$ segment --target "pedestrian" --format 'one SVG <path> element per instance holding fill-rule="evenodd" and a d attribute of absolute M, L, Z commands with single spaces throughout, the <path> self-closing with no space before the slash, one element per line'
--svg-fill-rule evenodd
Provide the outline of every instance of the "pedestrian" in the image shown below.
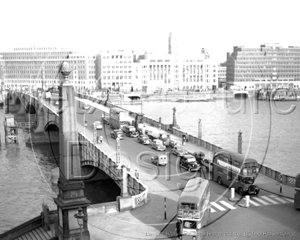
<path fill-rule="evenodd" d="M 100 135 L 99 140 L 99 141 L 101 145 L 103 141 L 103 137 L 101 136 Z"/>
<path fill-rule="evenodd" d="M 184 133 L 182 136 L 182 145 L 184 146 L 185 145 L 186 137 Z"/>
<path fill-rule="evenodd" d="M 139 174 L 136 168 L 135 173 L 136 180 L 137 179 L 139 179 Z"/>
<path fill-rule="evenodd" d="M 188 142 L 188 133 L 186 133 L 185 136 L 186 140 L 185 138 L 185 142 Z"/>
<path fill-rule="evenodd" d="M 89 126 L 88 125 L 86 120 L 85 123 L 85 127 Z"/>

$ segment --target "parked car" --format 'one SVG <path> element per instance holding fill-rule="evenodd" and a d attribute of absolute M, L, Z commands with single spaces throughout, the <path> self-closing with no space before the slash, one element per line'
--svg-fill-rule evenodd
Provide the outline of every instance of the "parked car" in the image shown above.
<path fill-rule="evenodd" d="M 151 160 L 153 164 L 158 165 L 166 165 L 167 163 L 167 155 L 156 155 L 152 157 L 151 156 Z"/>
<path fill-rule="evenodd" d="M 161 151 L 165 151 L 166 149 L 166 148 L 163 143 L 162 140 L 156 139 L 154 139 L 151 144 L 151 147 L 156 150 Z"/>
<path fill-rule="evenodd" d="M 118 138 L 122 140 L 124 139 L 124 136 L 122 131 L 118 129 L 116 130 L 115 130 L 110 133 L 111 137 L 115 139 Z"/>
<path fill-rule="evenodd" d="M 189 154 L 185 155 L 184 155 L 180 157 L 179 166 L 189 171 L 199 171 L 201 168 L 200 164 L 197 163 L 196 159 L 193 155 Z"/>
<path fill-rule="evenodd" d="M 103 128 L 103 126 L 101 122 L 100 121 L 96 121 L 93 123 L 93 127 L 94 127 L 98 130 L 102 130 Z"/>
<path fill-rule="evenodd" d="M 175 146 L 171 151 L 175 156 L 182 156 L 188 154 L 188 153 L 183 147 L 179 146 Z"/>
<path fill-rule="evenodd" d="M 139 143 L 141 143 L 145 145 L 147 145 L 151 144 L 151 141 L 147 135 L 139 135 L 137 139 Z"/>

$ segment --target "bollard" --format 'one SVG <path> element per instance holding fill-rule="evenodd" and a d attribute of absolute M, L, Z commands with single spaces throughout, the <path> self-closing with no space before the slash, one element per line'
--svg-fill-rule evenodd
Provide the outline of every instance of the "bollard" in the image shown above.
<path fill-rule="evenodd" d="M 235 188 L 231 188 L 231 199 L 234 199 L 235 197 Z"/>
<path fill-rule="evenodd" d="M 247 195 L 245 197 L 245 207 L 248 208 L 249 206 L 250 197 L 251 196 Z"/>
<path fill-rule="evenodd" d="M 167 217 L 166 206 L 166 196 L 164 199 L 164 218 L 166 221 Z"/>

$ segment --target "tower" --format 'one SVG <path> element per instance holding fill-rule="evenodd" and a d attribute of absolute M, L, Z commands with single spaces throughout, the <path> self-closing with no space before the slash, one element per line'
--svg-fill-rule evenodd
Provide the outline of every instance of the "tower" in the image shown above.
<path fill-rule="evenodd" d="M 171 32 L 170 31 L 168 42 L 168 54 L 173 54 L 178 55 L 178 39 L 176 38 L 176 34 L 174 38 L 174 34 Z"/>

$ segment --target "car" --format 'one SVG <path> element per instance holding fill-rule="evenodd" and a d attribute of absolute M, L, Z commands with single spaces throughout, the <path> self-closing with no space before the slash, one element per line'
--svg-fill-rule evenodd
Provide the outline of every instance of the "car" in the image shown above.
<path fill-rule="evenodd" d="M 139 134 L 137 132 L 135 127 L 130 125 L 126 125 L 122 127 L 122 129 L 125 135 L 129 137 L 138 137 Z"/>
<path fill-rule="evenodd" d="M 138 132 L 127 132 L 126 131 L 125 136 L 133 138 L 135 138 L 139 136 Z"/>
<path fill-rule="evenodd" d="M 182 156 L 188 154 L 188 153 L 183 147 L 179 146 L 175 146 L 171 151 L 175 156 Z"/>
<path fill-rule="evenodd" d="M 166 165 L 168 161 L 167 160 L 167 155 L 154 155 L 156 156 L 152 156 L 151 159 L 152 163 L 156 165 Z"/>
<path fill-rule="evenodd" d="M 205 158 L 205 153 L 204 153 L 200 151 L 196 151 L 198 152 L 193 152 L 193 154 L 192 154 L 196 159 L 199 164 L 202 165 L 202 163 Z"/>
<path fill-rule="evenodd" d="M 147 145 L 151 144 L 151 141 L 147 135 L 139 135 L 137 139 L 139 143 L 141 143 L 145 145 Z"/>
<path fill-rule="evenodd" d="M 86 104 L 83 104 L 82 107 L 82 109 L 87 110 L 91 109 L 90 108 L 90 106 Z"/>
<path fill-rule="evenodd" d="M 104 116 L 103 122 L 104 120 L 104 124 L 109 125 L 110 125 L 109 121 L 109 117 L 107 115 L 105 118 Z"/>
<path fill-rule="evenodd" d="M 181 142 L 170 139 L 168 143 L 168 145 L 171 149 L 175 147 L 176 146 L 180 145 L 180 143 Z"/>
<path fill-rule="evenodd" d="M 165 151 L 166 149 L 166 147 L 161 140 L 157 139 L 154 139 L 151 144 L 151 147 L 156 150 L 161 151 Z"/>
<path fill-rule="evenodd" d="M 196 159 L 193 155 L 189 154 L 181 156 L 179 162 L 179 166 L 187 170 L 192 172 L 196 171 L 200 171 L 201 167 L 200 164 L 197 163 Z"/>
<path fill-rule="evenodd" d="M 94 127 L 98 130 L 102 130 L 103 128 L 103 126 L 101 122 L 100 121 L 96 121 L 93 123 L 93 127 Z"/>
<path fill-rule="evenodd" d="M 118 130 L 115 130 L 110 133 L 111 137 L 115 139 L 119 138 L 119 139 L 123 140 L 124 138 L 123 132 L 121 130 L 117 129 Z"/>

